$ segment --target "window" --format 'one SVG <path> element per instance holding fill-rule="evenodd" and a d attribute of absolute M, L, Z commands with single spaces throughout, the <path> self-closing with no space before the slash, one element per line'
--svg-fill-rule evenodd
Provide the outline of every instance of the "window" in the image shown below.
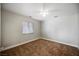
<path fill-rule="evenodd" d="M 30 22 L 25 22 L 27 21 L 23 22 L 22 27 L 22 33 L 24 34 L 33 33 L 33 24 Z"/>

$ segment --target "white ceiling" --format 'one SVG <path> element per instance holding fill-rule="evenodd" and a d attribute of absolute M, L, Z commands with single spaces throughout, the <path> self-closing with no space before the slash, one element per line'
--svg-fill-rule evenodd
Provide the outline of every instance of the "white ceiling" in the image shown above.
<path fill-rule="evenodd" d="M 34 18 L 38 20 L 43 20 L 47 18 L 49 18 L 55 16 L 66 14 L 68 14 L 73 13 L 71 14 L 75 13 L 76 4 L 73 4 L 69 3 L 71 4 L 65 3 L 43 3 L 45 4 L 41 3 L 5 3 L 7 4 L 2 4 L 2 8 L 7 10 L 13 12 L 26 16 L 32 16 L 32 18 Z M 48 15 L 45 17 L 43 17 L 40 13 L 41 8 L 43 8 L 43 4 L 46 11 L 47 9 L 48 11 Z"/>

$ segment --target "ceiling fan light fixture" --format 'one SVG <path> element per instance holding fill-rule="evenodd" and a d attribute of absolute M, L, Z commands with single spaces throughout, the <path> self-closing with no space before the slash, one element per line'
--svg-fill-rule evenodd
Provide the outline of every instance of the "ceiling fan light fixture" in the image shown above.
<path fill-rule="evenodd" d="M 42 4 L 42 9 L 41 7 L 40 14 L 44 17 L 46 17 L 48 14 L 48 9 L 46 9 L 46 5 L 44 4 Z"/>
<path fill-rule="evenodd" d="M 44 17 L 49 14 L 47 13 L 49 12 L 44 11 L 39 13 Z"/>
<path fill-rule="evenodd" d="M 44 17 L 48 15 L 48 10 L 43 10 L 39 13 Z"/>

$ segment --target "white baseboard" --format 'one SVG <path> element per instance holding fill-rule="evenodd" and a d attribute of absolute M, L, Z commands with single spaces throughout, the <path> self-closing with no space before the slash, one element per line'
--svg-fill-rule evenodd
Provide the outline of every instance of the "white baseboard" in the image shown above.
<path fill-rule="evenodd" d="M 24 42 L 14 45 L 8 47 L 4 47 L 0 48 L 0 51 L 2 51 L 13 48 L 17 46 L 25 44 L 31 42 L 35 40 L 36 40 L 40 39 L 38 38 L 30 40 L 29 40 L 25 42 Z M 40 38 L 43 39 L 56 42 L 64 44 L 75 47 L 79 48 L 79 46 L 74 45 L 65 43 L 63 42 L 58 41 L 49 39 L 47 38 Z"/>
<path fill-rule="evenodd" d="M 5 47 L 0 47 L 0 51 L 2 51 L 4 48 Z"/>
<path fill-rule="evenodd" d="M 0 48 L 2 49 L 0 51 L 2 51 L 10 49 L 20 45 L 22 45 L 33 41 L 38 39 L 40 38 L 36 38 L 36 39 L 29 40 L 25 42 L 20 43 L 18 44 L 7 47 Z"/>
<path fill-rule="evenodd" d="M 56 40 L 45 38 L 41 38 L 43 39 L 51 41 L 56 42 L 67 45 L 75 47 L 79 49 L 79 46 L 70 44 L 63 42 L 61 42 Z"/>

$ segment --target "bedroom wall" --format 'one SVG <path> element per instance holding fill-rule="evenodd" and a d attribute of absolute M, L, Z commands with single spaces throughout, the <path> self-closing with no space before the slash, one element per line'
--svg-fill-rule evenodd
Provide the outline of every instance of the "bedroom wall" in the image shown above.
<path fill-rule="evenodd" d="M 79 8 L 78 9 L 79 5 L 76 4 L 76 5 L 67 6 L 70 7 L 66 9 L 69 11 L 66 11 L 66 10 L 54 13 L 53 12 L 53 16 L 50 16 L 50 20 L 49 18 L 42 22 L 42 36 L 43 34 L 42 38 L 45 38 L 53 41 L 53 40 L 66 44 L 71 45 L 77 47 L 79 47 L 79 10 L 78 12 Z M 55 17 L 56 16 L 58 17 Z"/>
<path fill-rule="evenodd" d="M 0 5 L 0 48 L 1 46 L 1 3 Z"/>
<path fill-rule="evenodd" d="M 10 12 L 11 11 L 3 10 L 2 8 L 2 43 L 3 47 L 7 47 L 19 44 L 23 42 L 26 42 L 30 40 L 36 39 L 40 37 L 40 28 L 39 30 L 40 26 L 40 22 L 36 20 L 31 18 L 30 20 L 28 17 L 24 16 L 14 13 Z M 34 33 L 28 34 L 22 34 L 22 22 L 26 20 L 28 22 L 29 21 L 33 23 L 34 27 Z"/>
<path fill-rule="evenodd" d="M 77 9 L 78 13 L 77 11 L 78 16 L 77 14 L 78 20 L 78 37 L 79 35 L 79 4 L 77 4 L 77 8 L 78 7 Z M 78 48 L 79 46 L 79 38 L 78 40 Z"/>

